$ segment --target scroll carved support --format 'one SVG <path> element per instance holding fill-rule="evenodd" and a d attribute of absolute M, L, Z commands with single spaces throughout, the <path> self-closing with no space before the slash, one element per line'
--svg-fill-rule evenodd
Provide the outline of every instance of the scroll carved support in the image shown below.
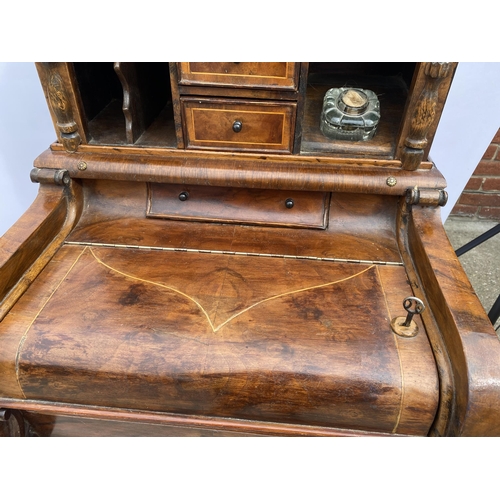
<path fill-rule="evenodd" d="M 45 70 L 47 77 L 47 98 L 51 109 L 55 118 L 60 140 L 67 152 L 75 152 L 82 141 L 78 130 L 78 126 L 74 118 L 74 111 L 62 77 L 58 71 L 58 63 L 39 63 L 39 66 Z"/>
<path fill-rule="evenodd" d="M 4 409 L 0 409 L 0 437 L 22 437 L 26 436 L 26 432 L 25 423 L 23 418 L 21 412 L 16 410 Z"/>
<path fill-rule="evenodd" d="M 403 170 L 416 170 L 419 166 L 424 156 L 424 151 L 428 142 L 427 136 L 435 118 L 438 99 L 438 93 L 439 87 L 444 78 L 449 76 L 453 67 L 453 63 L 439 62 L 431 62 L 425 64 L 424 70 L 425 78 L 425 83 L 414 111 L 409 132 L 404 142 L 404 147 L 402 157 Z"/>

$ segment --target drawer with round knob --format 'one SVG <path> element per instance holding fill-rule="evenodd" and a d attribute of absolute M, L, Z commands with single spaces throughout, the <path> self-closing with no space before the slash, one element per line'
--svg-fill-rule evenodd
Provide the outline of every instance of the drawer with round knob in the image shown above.
<path fill-rule="evenodd" d="M 292 151 L 296 111 L 296 102 L 255 101 L 193 98 L 181 98 L 186 148 L 191 149 L 208 149 L 238 151 L 273 152 L 284 152 L 288 153 Z"/>
<path fill-rule="evenodd" d="M 150 218 L 169 219 L 194 222 L 255 225 L 261 226 L 318 229 L 327 229 L 330 203 L 330 193 L 286 190 L 232 188 L 211 186 L 150 183 L 148 187 L 148 200 L 146 216 Z"/>

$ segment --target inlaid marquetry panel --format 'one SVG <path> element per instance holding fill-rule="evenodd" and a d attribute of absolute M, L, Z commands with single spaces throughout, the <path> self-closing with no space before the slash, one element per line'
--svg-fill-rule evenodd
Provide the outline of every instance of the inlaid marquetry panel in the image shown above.
<path fill-rule="evenodd" d="M 181 98 L 181 102 L 187 149 L 209 149 L 259 151 L 291 152 L 293 143 L 293 133 L 295 122 L 296 103 L 283 103 L 270 101 L 258 102 L 239 100 L 216 100 L 197 98 Z"/>

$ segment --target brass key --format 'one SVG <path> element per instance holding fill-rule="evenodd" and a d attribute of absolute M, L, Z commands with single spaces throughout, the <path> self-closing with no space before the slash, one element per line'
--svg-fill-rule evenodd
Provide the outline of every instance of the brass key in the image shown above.
<path fill-rule="evenodd" d="M 403 307 L 408 313 L 405 321 L 402 326 L 409 327 L 411 323 L 412 319 L 415 314 L 421 314 L 425 310 L 425 306 L 423 302 L 419 299 L 415 297 L 407 297 L 403 302 Z M 415 307 L 412 309 L 412 305 Z"/>
<path fill-rule="evenodd" d="M 424 303 L 416 297 L 411 296 L 404 299 L 403 306 L 407 313 L 407 317 L 396 317 L 391 322 L 391 329 L 397 334 L 403 337 L 414 337 L 418 332 L 418 326 L 412 319 L 415 314 L 421 314 L 425 309 Z"/>

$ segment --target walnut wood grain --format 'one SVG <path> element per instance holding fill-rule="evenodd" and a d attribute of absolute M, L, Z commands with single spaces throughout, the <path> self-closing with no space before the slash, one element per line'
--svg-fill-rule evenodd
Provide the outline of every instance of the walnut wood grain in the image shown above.
<path fill-rule="evenodd" d="M 290 153 L 292 149 L 296 107 L 295 103 L 289 103 L 269 101 L 252 101 L 240 100 L 193 98 L 181 98 L 181 105 L 187 148 L 196 148 L 224 150 L 277 151 Z M 236 122 L 240 124 L 240 130 L 235 129 Z"/>
<path fill-rule="evenodd" d="M 450 401 L 452 408 L 451 419 L 447 431 L 449 435 L 480 436 L 492 436 L 500 434 L 500 422 L 497 411 L 500 404 L 500 393 L 497 382 L 499 376 L 500 358 L 500 343 L 449 242 L 440 221 L 439 210 L 423 207 L 413 207 L 409 230 L 409 242 L 415 267 L 421 279 L 425 292 L 432 306 L 432 311 L 441 333 L 451 365 L 453 378 L 453 396 Z"/>
<path fill-rule="evenodd" d="M 37 63 L 36 66 L 44 91 L 45 95 L 58 138 L 61 143 L 67 152 L 75 152 L 80 144 L 87 142 L 87 122 L 83 117 L 82 104 L 75 90 L 75 77 L 70 64 L 66 63 Z"/>
<path fill-rule="evenodd" d="M 394 164 L 363 163 L 356 160 L 320 161 L 315 158 L 307 160 L 301 158 L 293 160 L 291 156 L 289 161 L 276 159 L 279 155 L 269 157 L 265 155 L 245 157 L 211 155 L 205 154 L 180 155 L 175 152 L 171 155 L 160 156 L 152 155 L 145 156 L 139 155 L 100 154 L 96 153 L 67 155 L 54 151 L 47 151 L 35 160 L 35 166 L 41 168 L 67 169 L 72 177 L 86 179 L 97 178 L 119 180 L 133 180 L 151 182 L 168 182 L 178 184 L 189 184 L 234 187 L 247 187 L 261 189 L 286 189 L 312 191 L 329 191 L 371 193 L 400 196 L 405 194 L 408 189 L 417 185 L 423 188 L 433 188 L 442 189 L 447 185 L 437 169 L 409 171 L 389 167 Z M 394 176 L 398 183 L 394 186 L 389 186 L 386 179 L 390 176 Z M 77 168 L 81 161 L 85 161 L 88 167 L 83 171 Z"/>
<path fill-rule="evenodd" d="M 414 346 L 424 370 L 411 362 L 403 368 L 407 379 L 417 376 L 426 378 L 417 388 L 420 399 L 419 418 L 409 423 L 403 413 L 402 390 L 410 400 L 413 389 L 402 381 L 401 357 L 389 326 L 388 310 L 376 266 L 288 260 L 275 261 L 250 257 L 154 252 L 99 248 L 67 247 L 58 255 L 66 264 L 47 267 L 48 286 L 34 284 L 17 304 L 15 323 L 8 316 L 1 326 L 3 337 L 16 328 L 22 338 L 15 368 L 24 396 L 30 399 L 61 400 L 69 403 L 107 405 L 241 418 L 397 433 L 400 425 L 417 434 L 426 433 L 434 417 L 436 376 L 432 356 L 424 334 Z M 30 317 L 29 311 L 37 311 L 24 328 L 19 318 Z M 363 310 L 367 293 L 376 305 Z M 367 379 L 376 365 L 379 381 Z M 384 276 L 390 287 L 395 287 L 391 273 Z M 35 298 L 47 297 L 38 311 Z M 60 315 L 63 307 L 70 307 L 72 315 Z M 349 331 L 340 327 L 345 321 L 348 317 Z M 423 387 L 428 387 L 428 396 L 422 400 Z M 394 272 L 404 276 L 404 270 L 396 267 Z M 51 381 L 58 381 L 56 392 Z M 165 315 L 154 315 L 161 309 Z"/>
<path fill-rule="evenodd" d="M 197 249 L 202 250 L 236 251 L 285 255 L 400 262 L 400 256 L 394 231 L 397 203 L 397 198 L 372 195 L 358 195 L 334 193 L 331 199 L 327 229 L 323 230 L 253 227 L 244 225 L 210 224 L 195 222 L 170 221 L 145 218 L 147 202 L 147 185 L 133 182 L 112 182 L 97 180 L 84 182 L 84 197 L 88 202 L 88 209 L 84 211 L 77 226 L 67 240 L 83 242 Z"/>
<path fill-rule="evenodd" d="M 149 423 L 133 421 L 119 420 L 120 414 L 116 411 L 115 420 L 102 418 L 102 413 L 96 410 L 91 418 L 70 416 L 58 414 L 48 415 L 31 412 L 24 412 L 25 417 L 29 422 L 31 434 L 42 437 L 175 437 L 236 437 L 259 436 L 258 432 L 251 432 L 224 430 L 216 428 L 208 428 L 192 426 L 172 425 L 161 423 Z"/>
<path fill-rule="evenodd" d="M 78 183 L 74 183 L 64 188 L 52 184 L 41 184 L 38 195 L 30 208 L 21 218 L 4 236 L 0 242 L 0 252 L 1 258 L 0 273 L 4 287 L 0 304 L 0 320 L 1 322 L 34 281 L 44 280 L 40 276 L 47 263 L 54 262 L 54 255 L 78 219 L 82 208 L 82 198 Z M 11 394 L 19 394 L 15 397 L 24 397 L 18 382 L 16 362 L 19 345 L 19 338 L 8 333 L 2 337 L 3 348 L 0 353 L 0 375 Z M 35 300 L 34 305 L 39 303 Z"/>
<path fill-rule="evenodd" d="M 298 79 L 299 63 L 245 62 L 236 63 L 226 62 L 203 62 L 193 63 L 177 63 L 179 76 L 179 84 L 184 85 L 201 85 L 258 88 L 267 89 L 280 88 L 294 90 L 298 87 Z"/>
<path fill-rule="evenodd" d="M 313 63 L 310 69 L 308 63 L 193 63 L 200 66 L 191 76 L 196 75 L 194 80 L 179 77 L 178 68 L 188 69 L 190 63 L 170 63 L 171 88 L 164 90 L 172 96 L 172 108 L 164 112 L 161 120 L 155 121 L 155 131 L 142 141 L 135 144 L 140 147 L 173 148 L 184 149 L 183 124 L 180 108 L 181 93 L 200 96 L 239 97 L 278 101 L 287 99 L 297 102 L 301 120 L 297 120 L 293 149 L 294 154 L 339 156 L 353 156 L 363 158 L 400 158 L 409 135 L 410 121 L 403 118 L 415 115 L 418 105 L 419 97 L 425 87 L 424 64 L 394 64 L 390 71 L 383 70 L 379 75 L 374 64 Z M 333 142 L 325 138 L 319 131 L 319 120 L 322 98 L 328 88 L 345 85 L 352 81 L 358 86 L 376 89 L 382 104 L 383 116 L 376 138 L 365 143 Z M 126 138 L 120 100 L 111 100 L 98 116 L 86 116 L 84 109 L 93 95 L 100 92 L 99 80 L 90 84 L 95 86 L 96 92 L 79 92 L 79 86 L 89 87 L 89 83 L 80 80 L 105 78 L 104 86 L 113 85 L 107 80 L 112 78 L 99 70 L 93 73 L 89 63 L 75 63 L 78 67 L 87 65 L 89 71 L 79 71 L 76 79 L 72 63 L 57 63 L 68 102 L 72 106 L 75 121 L 83 144 L 89 142 L 98 146 L 125 146 L 132 141 Z M 260 88 L 256 75 L 260 74 L 265 79 L 278 77 L 278 81 L 289 81 L 282 75 L 285 64 L 293 86 L 265 85 Z M 451 77 L 447 77 L 439 89 L 436 108 L 437 115 L 441 113 L 451 82 Z M 427 143 L 422 159 L 426 158 L 437 124 L 435 120 L 427 129 Z M 125 108 L 131 110 L 140 105 L 140 96 L 149 94 L 128 92 L 129 96 L 136 95 Z M 411 66 L 415 75 L 408 92 L 408 72 Z M 428 163 L 422 165 L 414 160 L 411 168 L 431 168 Z M 48 79 L 40 73 L 45 92 L 48 96 Z M 310 84 L 307 93 L 305 87 L 309 71 Z M 139 63 L 122 63 L 137 68 Z M 406 154 L 408 164 L 412 150 Z M 154 63 L 142 63 L 146 67 Z M 58 139 L 62 140 L 58 128 Z M 138 96 L 137 103 L 131 102 Z M 185 83 L 179 87 L 179 80 Z M 238 78 L 243 78 L 241 86 Z M 56 128 L 58 121 L 54 116 Z M 402 74 L 397 74 L 398 67 Z"/>
<path fill-rule="evenodd" d="M 432 307 L 426 307 L 421 317 L 425 325 L 428 338 L 433 350 L 439 375 L 439 402 L 435 418 L 429 434 L 435 436 L 445 436 L 449 434 L 451 422 L 453 418 L 454 408 L 453 401 L 454 393 L 452 367 L 440 329 L 433 315 Z M 426 304 L 431 305 L 425 293 L 421 278 L 417 272 L 412 257 L 408 234 L 411 206 L 407 202 L 406 198 L 401 198 L 399 206 L 399 212 L 397 220 L 397 239 L 410 284 L 413 291 L 413 295 L 419 297 Z"/>
<path fill-rule="evenodd" d="M 263 159 L 270 160 L 280 163 L 292 163 L 298 165 L 316 164 L 327 165 L 339 165 L 365 167 L 375 166 L 391 168 L 401 168 L 401 160 L 394 160 L 375 158 L 360 158 L 315 156 L 311 155 L 295 156 L 286 156 L 270 153 L 265 154 L 248 152 L 198 151 L 163 149 L 156 147 L 119 146 L 113 146 L 90 144 L 80 146 L 78 154 L 86 154 L 90 153 L 111 155 L 116 154 L 133 157 L 174 158 L 213 158 L 239 160 Z M 50 145 L 50 152 L 59 153 L 64 151 L 62 145 L 56 142 Z M 422 168 L 428 170 L 432 168 L 433 164 L 429 162 L 424 162 Z"/>
<path fill-rule="evenodd" d="M 193 186 L 150 183 L 148 187 L 148 203 L 147 216 L 166 219 L 272 226 L 325 229 L 328 222 L 328 213 L 330 201 L 329 193 L 297 191 L 281 191 Z"/>
<path fill-rule="evenodd" d="M 0 324 L 2 348 L 0 350 L 0 377 L 2 384 L 1 394 L 7 394 L 11 397 L 25 399 L 26 397 L 19 382 L 18 363 L 19 351 L 24 340 L 24 331 L 19 335 L 19 325 L 24 324 L 26 329 L 38 312 L 43 309 L 44 305 L 56 290 L 60 279 L 70 270 L 72 262 L 60 258 L 56 256 L 36 279 L 35 283 L 42 289 L 43 293 L 31 295 L 31 299 L 27 299 L 27 308 L 21 314 L 7 314 Z M 64 247 L 58 254 L 64 258 Z M 31 287 L 26 291 L 30 295 Z"/>
<path fill-rule="evenodd" d="M 111 63 L 50 63 L 38 67 L 60 141 L 36 159 L 32 178 L 42 183 L 37 201 L 0 243 L 0 409 L 15 410 L 19 430 L 0 422 L 0 434 L 54 435 L 227 436 L 260 435 L 318 436 L 419 435 L 447 436 L 500 435 L 499 418 L 500 344 L 446 238 L 436 205 L 444 201 L 445 180 L 426 158 L 455 67 L 418 63 L 298 63 L 283 77 L 279 63 L 201 63 L 187 77 L 183 66 L 170 62 L 170 89 L 166 73 L 157 93 L 145 91 L 168 66 L 164 63 L 144 63 L 157 77 L 142 79 L 146 73 L 132 62 L 118 68 L 125 88 L 125 111 L 140 127 L 127 140 L 120 83 Z M 376 89 L 382 105 L 382 121 L 375 140 L 363 144 L 328 141 L 317 133 L 322 92 L 338 83 Z M 278 151 L 245 151 L 244 141 L 230 142 L 220 119 L 190 130 L 182 109 L 203 104 L 206 113 L 238 113 L 252 105 L 257 112 L 252 139 L 263 142 L 270 129 L 264 115 L 270 109 L 293 109 L 293 118 Z M 411 295 L 422 299 L 427 308 L 415 320 L 420 332 L 413 338 L 401 338 L 390 329 L 393 317 L 404 316 L 403 299 Z M 153 96 L 155 116 L 142 125 L 141 99 Z M 190 150 L 194 136 L 208 139 L 209 150 Z M 295 213 L 274 204 L 293 196 Z M 284 85 L 259 86 L 269 77 L 290 81 Z M 179 201 L 178 190 L 188 190 L 192 203 Z M 74 133 L 75 125 L 83 144 L 62 135 Z M 165 105 L 158 97 L 173 98 Z"/>
<path fill-rule="evenodd" d="M 248 87 L 243 88 L 227 87 L 204 87 L 183 85 L 179 87 L 179 93 L 183 96 L 214 97 L 215 98 L 238 98 L 255 100 L 259 99 L 275 101 L 296 101 L 300 98 L 299 90 L 265 90 Z"/>
<path fill-rule="evenodd" d="M 53 186 L 42 186 L 39 193 L 29 209 L 15 225 L 7 231 L 0 241 L 0 287 L 0 296 L 3 300 L 9 291 L 28 269 L 39 254 L 55 236 L 63 223 L 66 213 L 64 200 L 61 187 Z"/>
<path fill-rule="evenodd" d="M 412 98 L 405 112 L 409 119 L 405 121 L 401 134 L 401 141 L 397 152 L 403 163 L 403 168 L 409 170 L 416 170 L 422 160 L 426 159 L 437 125 L 437 118 L 440 114 L 450 87 L 453 74 L 456 68 L 456 63 L 422 63 L 419 67 L 411 94 Z"/>
<path fill-rule="evenodd" d="M 429 351 L 425 350 L 424 346 L 428 345 L 429 341 L 428 337 L 421 334 L 426 331 L 420 318 L 415 315 L 414 320 L 419 328 L 419 334 L 414 338 L 416 342 L 407 342 L 407 339 L 394 334 L 394 341 L 398 350 L 401 363 L 401 378 L 402 392 L 401 411 L 398 424 L 396 428 L 397 432 L 403 434 L 414 434 L 416 429 L 420 429 L 421 413 L 419 409 L 421 403 L 420 390 L 424 390 L 428 395 L 433 394 L 432 408 L 436 411 L 439 403 L 439 377 L 434 362 L 434 358 Z M 407 312 L 403 309 L 401 290 L 408 286 L 408 278 L 406 274 L 399 273 L 396 267 L 378 267 L 379 278 L 383 286 L 387 307 L 388 318 L 394 318 L 400 316 L 406 317 Z M 424 374 L 431 363 L 435 372 L 435 378 L 429 378 Z M 413 365 L 419 365 L 417 369 L 413 369 Z M 412 369 L 407 368 L 412 365 Z"/>
<path fill-rule="evenodd" d="M 66 237 L 73 228 L 81 212 L 81 199 L 79 187 L 76 183 L 69 183 L 63 188 L 57 186 L 42 184 L 37 197 L 30 208 L 23 216 L 18 223 L 7 232 L 0 242 L 0 321 L 18 299 L 36 278 L 43 268 L 51 259 Z"/>
<path fill-rule="evenodd" d="M 375 433 L 311 426 L 301 426 L 283 423 L 262 422 L 237 419 L 229 419 L 143 411 L 131 412 L 127 410 L 107 407 L 68 405 L 57 403 L 44 403 L 39 401 L 21 400 L 0 398 L 0 404 L 5 408 L 20 407 L 26 420 L 36 433 L 38 430 L 43 437 L 59 433 L 63 436 L 106 436 L 124 431 L 154 436 L 159 435 L 187 436 L 200 435 L 255 435 L 290 436 L 340 436 L 381 437 L 400 436 L 396 434 Z M 94 420 L 95 425 L 90 424 L 89 419 Z M 166 426 L 158 431 L 158 426 Z M 105 425 L 110 420 L 112 425 Z M 104 424 L 101 428 L 100 423 Z"/>

